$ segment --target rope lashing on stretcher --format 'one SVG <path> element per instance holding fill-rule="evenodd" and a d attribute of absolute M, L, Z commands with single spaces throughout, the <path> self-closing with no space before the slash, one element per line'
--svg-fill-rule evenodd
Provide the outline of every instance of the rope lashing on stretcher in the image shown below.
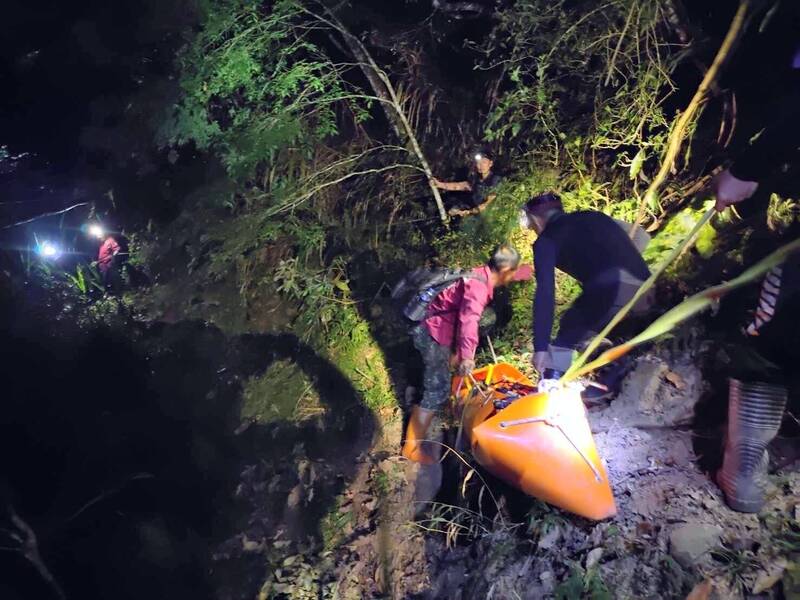
<path fill-rule="evenodd" d="M 585 454 L 575 443 L 559 422 L 560 416 L 555 414 L 554 416 L 534 417 L 505 421 L 500 421 L 499 426 L 503 429 L 515 426 L 536 423 L 541 423 L 558 429 L 562 434 L 578 453 L 592 471 L 597 482 L 601 482 L 602 478 L 597 469 Z"/>

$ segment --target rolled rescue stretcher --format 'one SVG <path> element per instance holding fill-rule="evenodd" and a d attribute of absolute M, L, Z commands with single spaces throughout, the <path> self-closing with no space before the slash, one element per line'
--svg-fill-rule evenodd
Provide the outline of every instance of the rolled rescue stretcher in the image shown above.
<path fill-rule="evenodd" d="M 606 471 L 597 451 L 578 388 L 565 387 L 554 392 L 540 393 L 527 377 L 509 364 L 498 363 L 476 370 L 470 378 L 455 377 L 452 384 L 454 407 L 462 425 L 462 430 L 478 463 L 496 476 L 526 493 L 568 511 L 593 520 L 600 520 L 616 515 L 616 507 Z"/>

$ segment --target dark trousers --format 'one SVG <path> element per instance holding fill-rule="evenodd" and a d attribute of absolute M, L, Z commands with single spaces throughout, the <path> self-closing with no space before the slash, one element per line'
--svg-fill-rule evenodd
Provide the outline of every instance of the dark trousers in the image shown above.
<path fill-rule="evenodd" d="M 630 294 L 624 294 L 620 298 L 619 289 L 621 284 L 618 282 L 613 285 L 587 287 L 561 317 L 558 334 L 553 341 L 553 345 L 568 348 L 577 349 L 600 331 L 618 311 L 632 296 L 635 291 L 635 287 Z"/>
<path fill-rule="evenodd" d="M 450 349 L 441 345 L 433 339 L 424 324 L 420 324 L 413 327 L 410 332 L 415 346 L 422 356 L 424 365 L 423 378 L 423 396 L 419 406 L 428 410 L 438 410 L 445 404 L 450 394 L 451 380 L 449 364 L 450 354 Z"/>
<path fill-rule="evenodd" d="M 586 285 L 582 293 L 561 317 L 558 334 L 550 345 L 548 367 L 558 371 L 566 371 L 570 366 L 573 352 L 586 344 L 604 328 L 621 308 L 630 301 L 640 286 L 640 282 L 627 277 L 623 278 L 618 276 L 602 278 L 596 282 Z M 647 311 L 652 301 L 652 297 L 646 294 L 633 309 L 633 314 Z"/>

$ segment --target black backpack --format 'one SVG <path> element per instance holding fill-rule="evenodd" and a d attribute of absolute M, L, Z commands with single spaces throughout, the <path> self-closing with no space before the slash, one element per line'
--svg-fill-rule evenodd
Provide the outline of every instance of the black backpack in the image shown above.
<path fill-rule="evenodd" d="M 484 279 L 474 273 L 459 269 L 437 268 L 428 268 L 422 267 L 410 272 L 394 286 L 390 296 L 398 313 L 412 323 L 420 322 L 426 318 L 429 306 L 439 294 L 460 280 L 471 279 Z"/>

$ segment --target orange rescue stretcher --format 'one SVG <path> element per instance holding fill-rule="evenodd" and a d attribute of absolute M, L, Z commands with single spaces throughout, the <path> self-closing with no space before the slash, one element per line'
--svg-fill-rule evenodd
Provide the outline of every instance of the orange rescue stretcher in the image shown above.
<path fill-rule="evenodd" d="M 569 387 L 549 393 L 538 393 L 534 384 L 513 366 L 502 362 L 476 370 L 469 378 L 455 377 L 452 386 L 454 405 L 475 459 L 491 473 L 528 494 L 583 517 L 595 520 L 605 519 L 616 514 L 616 506 L 605 468 L 597 452 L 579 390 Z"/>

